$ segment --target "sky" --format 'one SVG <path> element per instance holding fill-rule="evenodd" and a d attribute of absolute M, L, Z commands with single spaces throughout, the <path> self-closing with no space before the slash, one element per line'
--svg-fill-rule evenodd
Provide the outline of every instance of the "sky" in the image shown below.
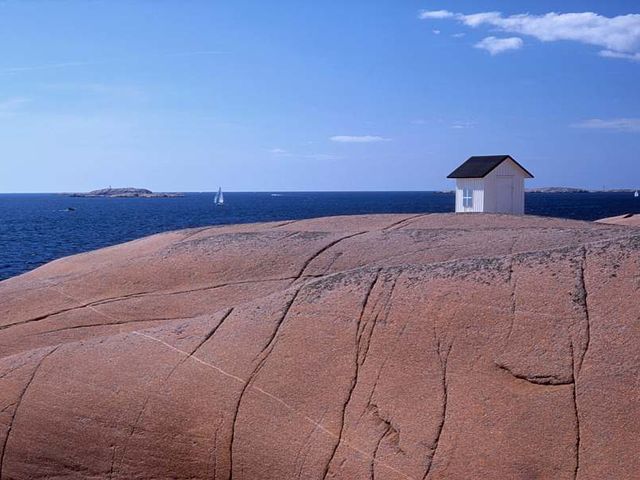
<path fill-rule="evenodd" d="M 569 186 L 589 188 L 640 188 L 640 3 L 636 0 L 579 1 L 573 0 L 490 1 L 340 0 L 313 1 L 203 0 L 40 0 L 0 0 L 0 192 L 44 192 L 83 191 L 110 186 L 134 186 L 166 191 L 272 191 L 436 190 L 453 188 L 446 175 L 471 155 L 510 154 L 536 176 L 527 186 Z"/>

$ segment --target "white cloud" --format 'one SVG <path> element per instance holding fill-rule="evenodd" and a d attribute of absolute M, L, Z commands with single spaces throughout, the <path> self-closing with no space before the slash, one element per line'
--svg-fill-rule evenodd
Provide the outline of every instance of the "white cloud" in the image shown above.
<path fill-rule="evenodd" d="M 605 120 L 596 118 L 583 121 L 571 126 L 577 128 L 598 129 L 611 130 L 623 132 L 640 132 L 640 118 L 627 118 L 609 119 Z"/>
<path fill-rule="evenodd" d="M 499 12 L 485 12 L 483 13 L 474 14 L 468 15 L 463 15 L 459 14 L 455 15 L 459 20 L 467 26 L 476 27 L 484 23 L 488 23 L 495 22 L 502 17 Z"/>
<path fill-rule="evenodd" d="M 604 57 L 638 60 L 640 56 L 640 14 L 630 14 L 613 17 L 606 17 L 592 12 L 570 13 L 561 14 L 553 12 L 541 15 L 522 14 L 506 16 L 499 12 L 485 12 L 468 15 L 446 11 L 421 12 L 420 19 L 454 19 L 467 26 L 472 27 L 489 26 L 504 32 L 530 36 L 544 42 L 563 41 L 574 41 L 599 47 L 603 49 L 599 54 Z"/>
<path fill-rule="evenodd" d="M 487 50 L 492 55 L 497 55 L 509 51 L 521 49 L 523 45 L 522 39 L 518 37 L 499 38 L 490 35 L 474 45 L 475 48 Z"/>
<path fill-rule="evenodd" d="M 451 35 L 454 38 L 462 38 L 467 34 L 463 33 L 456 33 Z"/>
<path fill-rule="evenodd" d="M 629 52 L 640 48 L 640 15 L 633 14 L 611 18 L 601 16 L 591 12 L 562 14 L 552 13 L 538 16 L 528 15 L 516 15 L 508 17 L 490 17 L 480 20 L 478 24 L 486 23 L 506 31 L 532 36 L 542 41 L 548 41 L 571 40 L 594 45 L 615 51 Z"/>
<path fill-rule="evenodd" d="M 420 12 L 419 17 L 421 19 L 442 19 L 454 17 L 455 15 L 454 13 L 444 10 L 432 11 L 428 11 L 424 10 Z"/>
<path fill-rule="evenodd" d="M 360 136 L 340 135 L 330 137 L 330 141 L 341 143 L 374 143 L 379 142 L 390 141 L 390 139 L 379 136 L 367 135 Z"/>
<path fill-rule="evenodd" d="M 437 29 L 433 29 L 435 30 L 432 30 L 433 34 L 438 35 L 440 35 L 441 31 Z"/>
<path fill-rule="evenodd" d="M 599 51 L 599 55 L 606 58 L 624 59 L 634 61 L 640 61 L 640 52 L 634 53 L 629 53 L 617 52 L 609 50 L 604 50 L 600 52 Z"/>

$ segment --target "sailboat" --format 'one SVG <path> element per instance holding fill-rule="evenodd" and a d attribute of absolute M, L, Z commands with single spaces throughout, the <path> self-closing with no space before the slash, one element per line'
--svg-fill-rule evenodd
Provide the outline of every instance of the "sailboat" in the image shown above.
<path fill-rule="evenodd" d="M 636 190 L 634 194 L 635 199 L 636 198 L 640 197 L 640 194 L 638 190 Z"/>
<path fill-rule="evenodd" d="M 220 206 L 224 204 L 224 196 L 220 186 L 219 189 L 216 195 L 215 194 L 214 203 L 216 205 L 220 205 Z"/>

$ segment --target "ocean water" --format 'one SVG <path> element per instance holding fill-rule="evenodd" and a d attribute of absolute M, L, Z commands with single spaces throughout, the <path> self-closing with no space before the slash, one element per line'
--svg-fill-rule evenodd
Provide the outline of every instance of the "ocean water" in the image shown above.
<path fill-rule="evenodd" d="M 57 258 L 116 244 L 159 232 L 198 226 L 311 218 L 323 216 L 375 213 L 422 213 L 451 212 L 454 208 L 454 195 L 450 193 L 424 192 L 308 192 L 275 194 L 265 193 L 225 193 L 225 206 L 219 207 L 213 206 L 213 193 L 193 193 L 177 198 L 126 199 L 108 198 L 78 198 L 52 194 L 0 194 L 0 280 L 25 272 Z M 585 220 L 590 220 L 627 213 L 640 213 L 640 200 L 627 193 L 534 193 L 526 195 L 526 213 L 531 214 Z M 70 206 L 76 211 L 66 211 Z"/>

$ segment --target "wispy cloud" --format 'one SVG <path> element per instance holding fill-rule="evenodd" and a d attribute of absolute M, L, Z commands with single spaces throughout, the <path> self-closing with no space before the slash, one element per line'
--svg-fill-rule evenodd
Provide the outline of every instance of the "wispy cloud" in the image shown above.
<path fill-rule="evenodd" d="M 16 96 L 17 97 L 10 97 L 0 100 L 0 111 L 15 110 L 31 100 L 29 98 Z"/>
<path fill-rule="evenodd" d="M 61 62 L 59 63 L 52 63 L 36 65 L 24 66 L 20 66 L 8 67 L 0 68 L 0 74 L 9 74 L 34 71 L 57 69 L 62 69 L 66 68 L 83 66 L 94 65 L 105 62 Z"/>
<path fill-rule="evenodd" d="M 268 151 L 275 157 L 290 158 L 294 157 L 299 159 L 318 160 L 335 160 L 343 158 L 333 154 L 321 153 L 305 153 L 301 154 L 293 153 L 281 148 L 273 148 Z"/>
<path fill-rule="evenodd" d="M 287 150 L 280 148 L 273 148 L 269 150 L 269 154 L 270 153 L 274 155 L 278 155 L 281 156 L 288 155 L 288 154 Z"/>
<path fill-rule="evenodd" d="M 328 161 L 331 160 L 338 160 L 344 157 L 332 154 L 320 153 L 309 153 L 311 154 L 306 154 L 299 156 L 304 159 L 317 160 L 323 161 L 324 160 Z"/>
<path fill-rule="evenodd" d="M 519 50 L 523 45 L 523 41 L 520 37 L 499 38 L 492 36 L 485 38 L 473 46 L 476 48 L 485 50 L 494 56 L 508 51 Z"/>
<path fill-rule="evenodd" d="M 330 137 L 330 141 L 341 143 L 374 143 L 381 142 L 390 141 L 391 139 L 379 136 L 371 135 L 354 136 L 352 135 L 338 135 Z"/>
<path fill-rule="evenodd" d="M 14 96 L 16 97 L 10 97 L 0 100 L 0 117 L 6 118 L 7 117 L 12 117 L 19 113 L 20 109 L 32 99 L 25 97 Z"/>
<path fill-rule="evenodd" d="M 566 41 L 574 41 L 602 48 L 600 55 L 604 57 L 636 60 L 640 60 L 640 14 L 630 14 L 613 17 L 607 17 L 592 12 L 570 13 L 561 14 L 553 12 L 541 15 L 522 14 L 506 16 L 499 12 L 483 12 L 469 15 L 442 10 L 421 12 L 419 17 L 426 20 L 439 19 L 453 19 L 466 26 L 474 28 L 482 26 L 494 27 L 500 31 L 533 37 L 543 42 Z"/>
<path fill-rule="evenodd" d="M 83 93 L 93 95 L 116 97 L 141 98 L 144 96 L 143 91 L 136 86 L 128 85 L 101 83 L 71 83 L 50 83 L 43 86 L 48 90 L 59 92 L 64 92 Z"/>
<path fill-rule="evenodd" d="M 197 56 L 210 56 L 225 55 L 231 53 L 227 51 L 211 50 L 201 50 L 197 51 L 175 52 L 165 52 L 129 58 L 115 58 L 91 61 L 70 61 L 21 66 L 0 67 L 0 74 L 15 74 L 24 72 L 61 69 L 88 66 L 92 66 L 113 63 L 122 63 L 139 61 L 142 58 L 146 59 L 159 58 L 184 57 Z"/>
<path fill-rule="evenodd" d="M 177 57 L 198 56 L 207 56 L 211 55 L 215 56 L 220 55 L 227 55 L 231 53 L 230 51 L 214 50 L 201 50 L 197 51 L 182 52 L 166 53 L 160 54 L 157 56 L 166 57 Z"/>
<path fill-rule="evenodd" d="M 640 118 L 628 118 L 606 119 L 601 119 L 593 118 L 595 119 L 590 119 L 571 125 L 573 128 L 597 129 L 610 130 L 622 132 L 631 132 L 635 133 L 640 132 Z"/>
<path fill-rule="evenodd" d="M 473 128 L 477 125 L 476 124 L 475 122 L 463 121 L 457 121 L 459 122 L 454 122 L 451 126 L 451 128 L 456 129 L 466 129 Z"/>

